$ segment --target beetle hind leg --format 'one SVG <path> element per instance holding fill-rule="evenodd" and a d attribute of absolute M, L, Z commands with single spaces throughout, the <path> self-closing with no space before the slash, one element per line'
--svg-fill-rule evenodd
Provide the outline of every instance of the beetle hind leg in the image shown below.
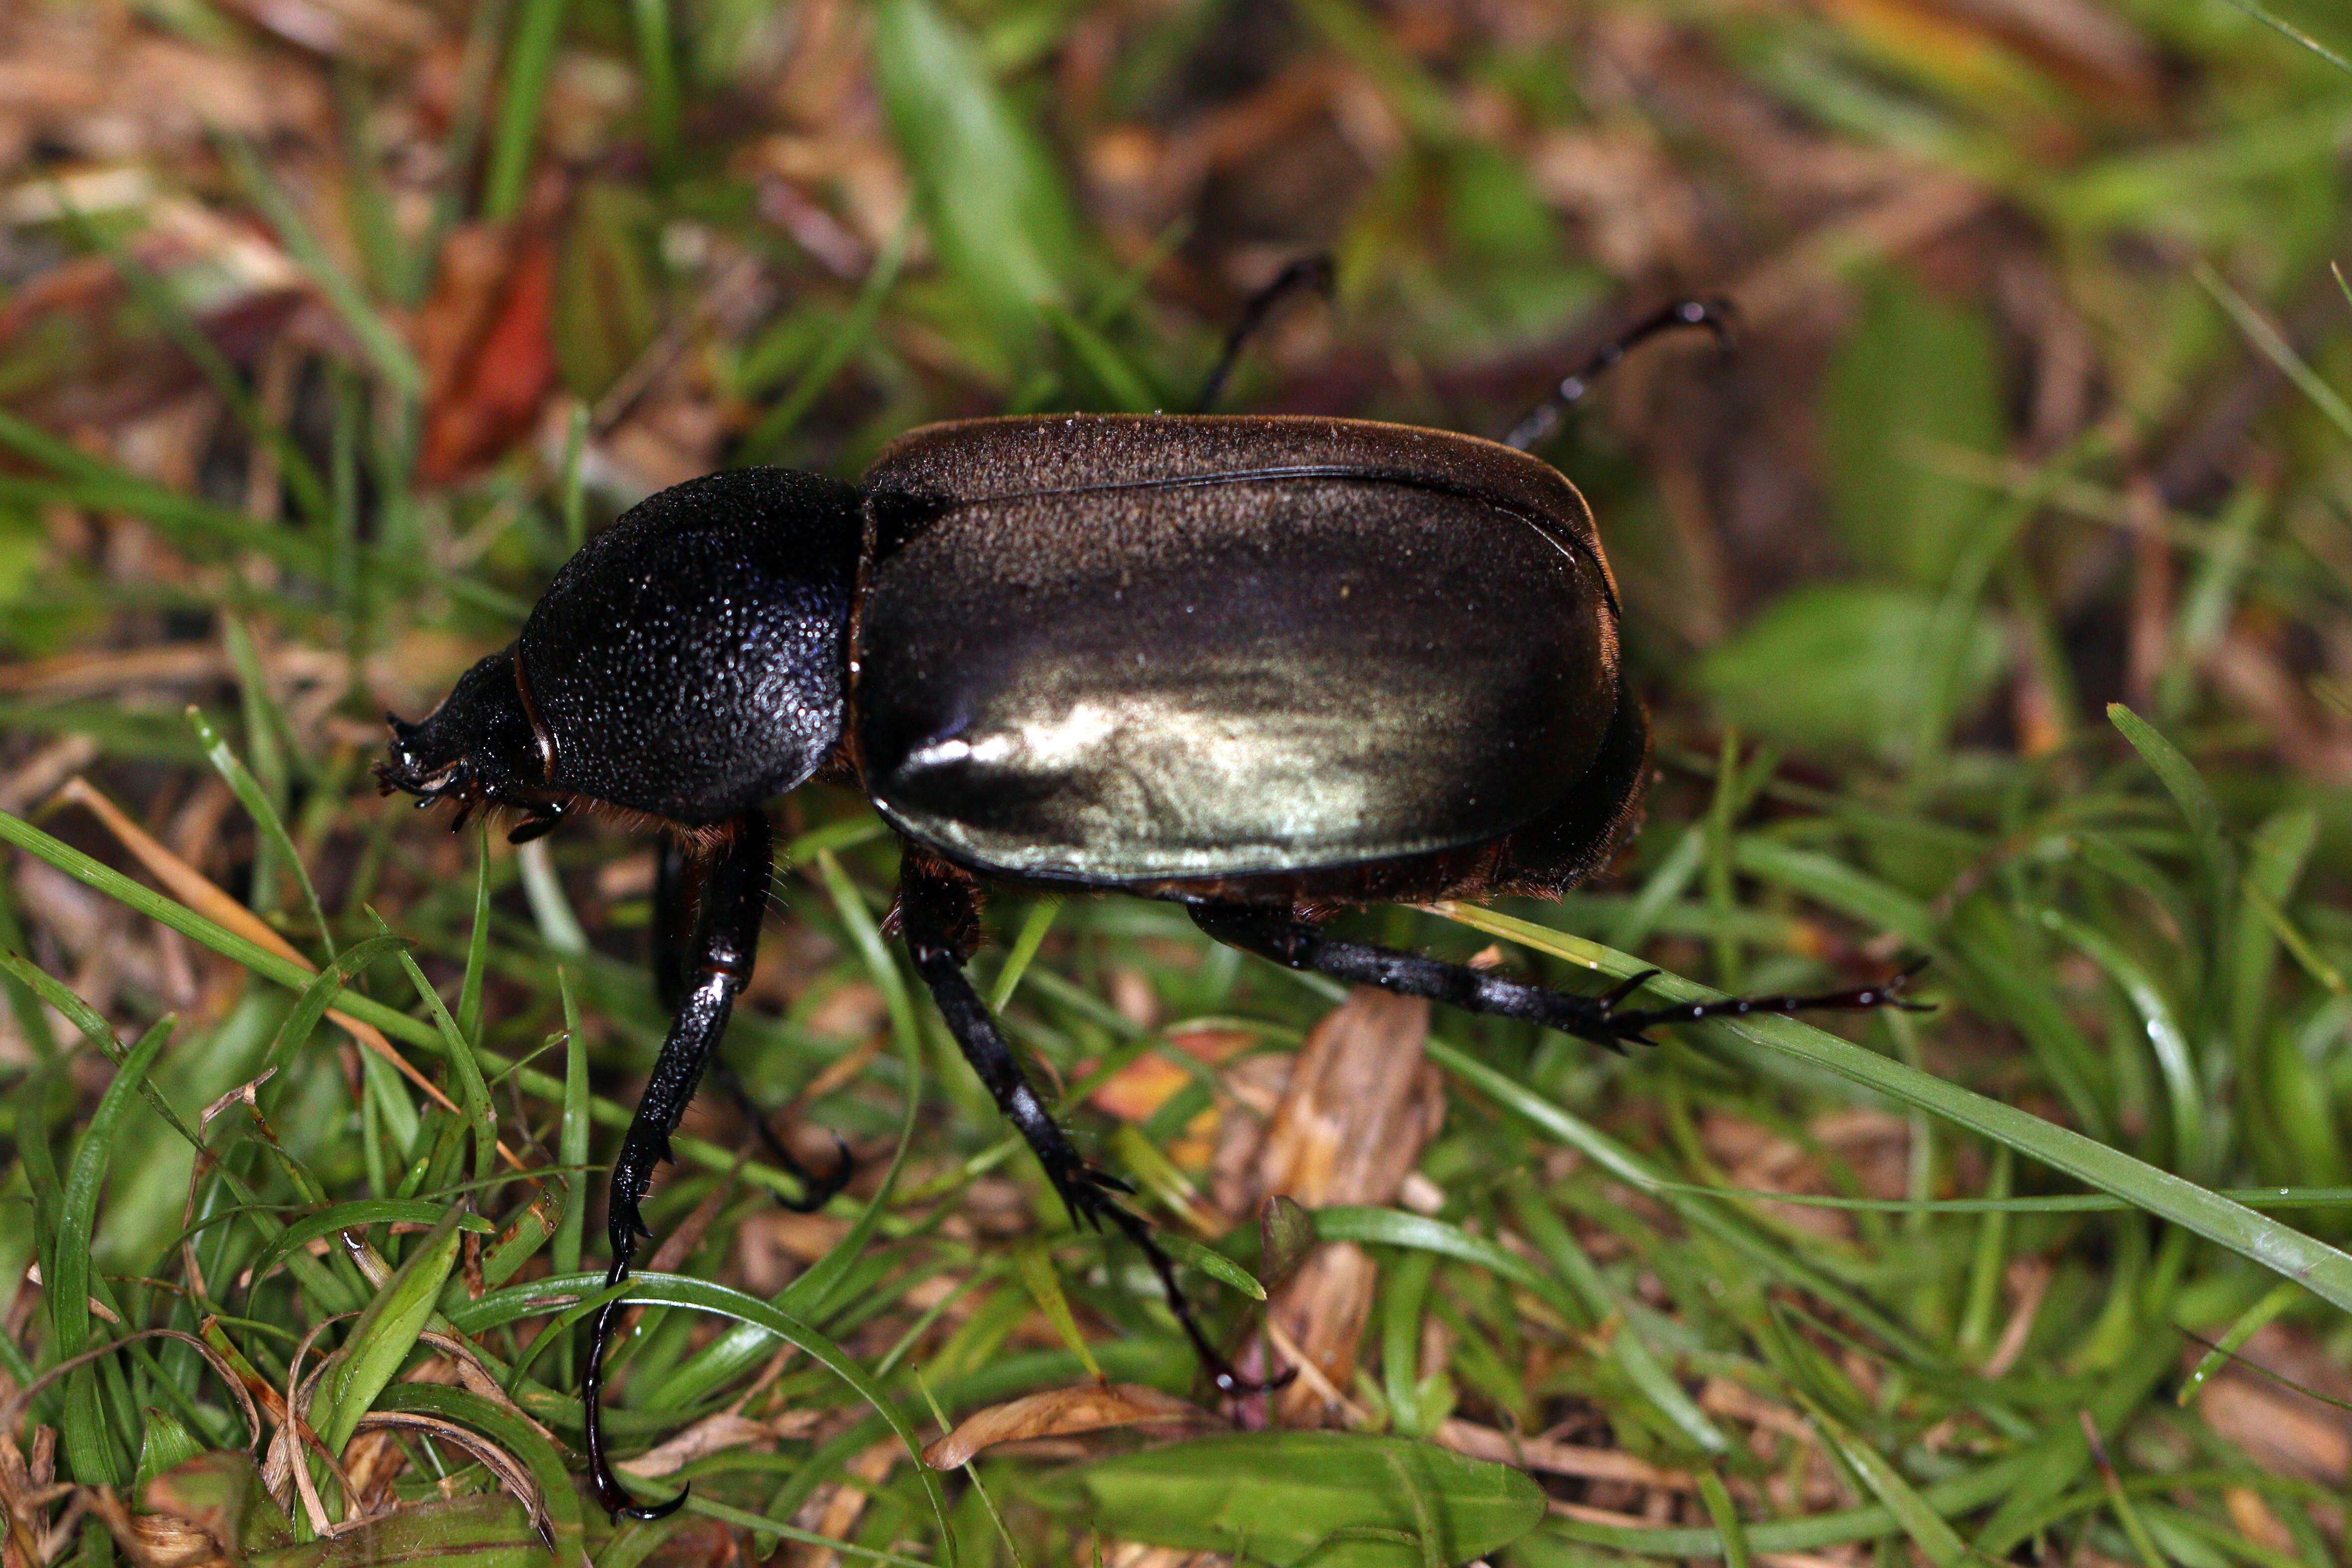
<path fill-rule="evenodd" d="M 962 967 L 977 930 L 977 904 L 971 885 L 910 852 L 903 864 L 898 913 L 910 955 L 961 1049 L 1005 1116 L 1027 1142 L 1076 1223 L 1099 1230 L 1107 1221 L 1143 1252 L 1175 1316 L 1219 1391 L 1234 1398 L 1282 1386 L 1291 1374 L 1263 1382 L 1244 1377 L 1207 1338 L 1177 1280 L 1173 1259 L 1153 1237 L 1152 1226 L 1118 1200 L 1134 1190 L 1129 1184 L 1087 1163 L 1052 1117 Z"/>
<path fill-rule="evenodd" d="M 1714 1018 L 1825 1010 L 1921 1009 L 1900 996 L 1903 984 L 1917 965 L 1877 985 L 1803 996 L 1738 997 L 1660 1008 L 1626 1009 L 1622 1005 L 1659 971 L 1644 970 L 1598 997 L 1560 991 L 1459 964 L 1327 935 L 1283 909 L 1197 901 L 1188 907 L 1196 925 L 1214 939 L 1289 967 L 1483 1013 L 1535 1022 L 1622 1053 L 1627 1042 L 1651 1044 L 1645 1031 L 1657 1025 Z"/>

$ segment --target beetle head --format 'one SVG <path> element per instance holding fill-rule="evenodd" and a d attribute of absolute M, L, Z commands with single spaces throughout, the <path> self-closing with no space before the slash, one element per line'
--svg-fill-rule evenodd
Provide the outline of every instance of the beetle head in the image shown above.
<path fill-rule="evenodd" d="M 461 829 L 478 807 L 503 807 L 526 813 L 525 819 L 509 833 L 510 842 L 524 843 L 551 829 L 563 815 L 564 802 L 551 796 L 543 783 L 532 729 L 517 683 L 512 648 L 483 659 L 460 678 L 446 699 L 422 721 L 411 724 L 387 713 L 392 734 L 387 758 L 374 768 L 382 794 L 404 791 L 417 796 L 420 808 L 446 800 L 458 805 L 453 830 Z"/>

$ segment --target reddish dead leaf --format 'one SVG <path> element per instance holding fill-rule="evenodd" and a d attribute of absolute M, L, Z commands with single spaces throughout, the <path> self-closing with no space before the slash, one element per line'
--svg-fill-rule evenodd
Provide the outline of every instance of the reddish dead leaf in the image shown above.
<path fill-rule="evenodd" d="M 446 485 L 494 460 L 535 428 L 541 405 L 557 382 L 557 366 L 550 330 L 556 250 L 546 235 L 531 231 L 514 237 L 483 227 L 452 235 L 438 282 L 416 325 L 417 346 L 428 374 L 427 413 L 420 464 L 421 476 L 429 483 Z"/>
<path fill-rule="evenodd" d="M 1102 1384 L 1089 1383 L 1040 1393 L 982 1409 L 960 1423 L 950 1434 L 926 1447 L 921 1458 L 932 1469 L 956 1469 L 987 1448 L 1008 1442 L 1067 1435 L 1141 1424 L 1193 1424 L 1209 1420 L 1203 1412 L 1176 1397 L 1144 1385 L 1126 1384 Z"/>

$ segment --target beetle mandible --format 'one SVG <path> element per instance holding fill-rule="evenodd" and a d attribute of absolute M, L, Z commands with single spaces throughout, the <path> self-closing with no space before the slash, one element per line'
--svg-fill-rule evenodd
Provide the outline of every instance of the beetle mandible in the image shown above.
<path fill-rule="evenodd" d="M 394 720 L 383 789 L 522 814 L 509 838 L 528 842 L 581 806 L 613 808 L 660 827 L 654 970 L 673 1022 L 610 1177 L 611 1284 L 625 1278 L 644 1227 L 638 1208 L 751 971 L 773 858 L 763 802 L 817 777 L 861 787 L 903 845 L 896 918 L 916 967 L 971 1064 L 1077 1221 L 1114 1225 L 1140 1247 L 1221 1391 L 1252 1392 L 1194 1321 L 1165 1249 L 1055 1123 L 962 967 L 979 942 L 982 881 L 1176 900 L 1210 937 L 1291 967 L 1545 1025 L 1612 1049 L 1656 1024 L 1729 1014 L 1887 1005 L 1896 987 L 1628 1010 L 1643 973 L 1595 998 L 1323 933 L 1318 917 L 1342 905 L 1559 894 L 1604 865 L 1636 823 L 1649 762 L 1649 727 L 1622 661 L 1615 584 L 1579 491 L 1527 450 L 1632 343 L 1676 325 L 1725 330 L 1721 307 L 1687 300 L 1659 311 L 1603 349 L 1500 443 L 1430 429 L 1315 416 L 1077 416 L 972 420 L 919 428 L 888 446 L 857 486 L 777 468 L 723 471 L 664 490 L 631 510 L 562 567 L 509 647 L 479 662 L 423 722 Z M 617 1301 L 597 1315 L 583 1387 L 589 1460 L 600 1502 L 612 1512 L 659 1517 L 623 1489 L 604 1454 L 597 1402 Z M 1253 300 L 1201 398 L 1208 405 L 1244 339 L 1277 294 L 1318 277 L 1308 262 Z M 804 1173 L 754 1112 L 752 1121 L 819 1206 L 849 1173 Z"/>

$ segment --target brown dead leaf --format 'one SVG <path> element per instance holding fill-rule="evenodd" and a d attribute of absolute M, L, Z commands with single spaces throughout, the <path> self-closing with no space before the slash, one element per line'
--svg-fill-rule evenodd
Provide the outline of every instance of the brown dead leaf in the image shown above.
<path fill-rule="evenodd" d="M 804 1436 L 821 1421 L 824 1413 L 811 1409 L 790 1411 L 769 1420 L 755 1420 L 731 1411 L 721 1411 L 697 1422 L 658 1446 L 632 1459 L 617 1463 L 615 1468 L 638 1478 L 654 1479 L 673 1474 L 688 1464 L 709 1455 L 756 1443 L 772 1442 L 779 1438 Z"/>
<path fill-rule="evenodd" d="M 514 233 L 484 225 L 451 234 L 433 295 L 421 311 L 415 334 L 427 374 L 426 416 L 419 470 L 427 482 L 445 486 L 492 461 L 531 433 L 559 374 L 550 330 L 557 252 L 550 237 L 535 229 Z"/>
<path fill-rule="evenodd" d="M 1067 1435 L 1142 1424 L 1204 1424 L 1212 1419 L 1202 1410 L 1161 1391 L 1139 1384 L 1088 1383 L 1034 1394 L 984 1408 L 965 1418 L 950 1434 L 924 1448 L 922 1458 L 932 1469 L 946 1470 L 961 1468 L 987 1448 L 1007 1442 Z"/>
<path fill-rule="evenodd" d="M 1701 1140 L 1709 1153 L 1722 1164 L 1730 1185 L 1753 1191 L 1825 1195 L 1832 1192 L 1819 1154 L 1760 1125 L 1720 1110 L 1710 1110 L 1701 1120 Z M 1842 1211 L 1808 1205 L 1768 1204 L 1761 1205 L 1790 1226 L 1827 1237 L 1850 1238 L 1854 1232 L 1851 1217 Z M 1867 1133 L 1840 1127 L 1839 1131 L 1854 1131 L 1853 1142 L 1866 1142 Z M 1908 1135 L 1898 1123 L 1897 1133 Z"/>
<path fill-rule="evenodd" d="M 737 1228 L 737 1258 L 747 1289 L 768 1296 L 780 1289 L 803 1268 L 820 1258 L 846 1234 L 850 1222 L 818 1214 L 803 1215 L 776 1207 L 753 1214 Z"/>
<path fill-rule="evenodd" d="M 1283 1194 L 1311 1208 L 1335 1205 L 1377 1205 L 1390 1202 L 1444 1116 L 1444 1101 L 1438 1075 L 1423 1058 L 1429 1018 L 1427 1001 L 1360 986 L 1311 1031 L 1257 1154 L 1255 1197 Z"/>
<path fill-rule="evenodd" d="M 2297 1391 L 2305 1388 L 2327 1399 L 2352 1399 L 2352 1377 L 2332 1363 L 2323 1349 L 2298 1330 L 2273 1323 L 2258 1331 L 2239 1352 L 2243 1364 L 2234 1363 L 2208 1383 L 2195 1406 L 2212 1431 L 2242 1448 L 2252 1461 L 2275 1473 L 2340 1484 L 2352 1473 L 2352 1415 Z M 2203 1347 L 2192 1345 L 2184 1350 L 2184 1362 L 2202 1357 Z M 2265 1376 L 2254 1368 L 2267 1368 L 2275 1377 Z"/>
<path fill-rule="evenodd" d="M 847 1479 L 821 1490 L 817 1495 L 824 1500 L 815 1513 L 814 1532 L 833 1540 L 847 1540 L 858 1522 L 873 1491 L 887 1479 L 905 1450 L 894 1436 L 874 1445 L 850 1462 Z M 800 1546 L 793 1559 L 803 1568 L 840 1568 L 842 1556 L 829 1546 Z"/>
<path fill-rule="evenodd" d="M 1423 1055 L 1428 1026 L 1427 1001 L 1360 987 L 1310 1032 L 1252 1164 L 1256 1196 L 1288 1195 L 1306 1206 L 1390 1204 L 1444 1116 L 1442 1083 Z M 1353 1378 L 1355 1351 L 1370 1303 L 1378 1270 L 1362 1248 L 1346 1243 L 1318 1247 L 1275 1298 L 1268 1310 L 1294 1343 L 1317 1363 L 1329 1385 L 1345 1389 Z M 1282 1394 L 1281 1413 L 1293 1421 L 1318 1417 L 1326 1403 L 1311 1380 L 1303 1380 Z"/>
<path fill-rule="evenodd" d="M 2281 1552 L 2292 1553 L 2296 1549 L 2294 1536 L 2271 1510 L 2259 1492 L 2250 1487 L 2233 1486 L 2223 1489 L 2224 1504 L 2233 1524 L 2247 1540 Z"/>

